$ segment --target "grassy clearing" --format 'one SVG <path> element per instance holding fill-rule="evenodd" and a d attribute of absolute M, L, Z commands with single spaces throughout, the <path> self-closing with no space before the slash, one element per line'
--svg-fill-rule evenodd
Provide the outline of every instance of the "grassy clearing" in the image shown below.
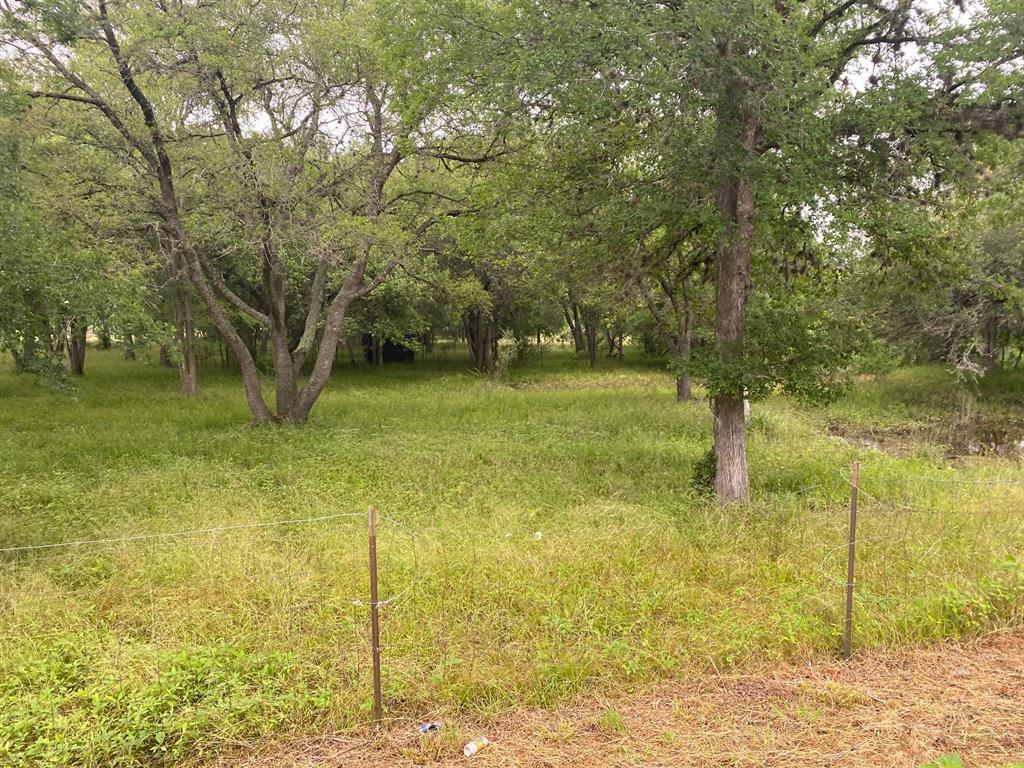
<path fill-rule="evenodd" d="M 471 375 L 457 356 L 413 367 L 342 367 L 306 429 L 251 429 L 235 377 L 208 372 L 198 401 L 180 401 L 173 372 L 93 351 L 87 376 L 72 395 L 56 395 L 0 369 L 0 546 L 158 532 L 381 508 L 382 591 L 399 597 L 384 609 L 386 698 L 393 716 L 467 712 L 487 718 L 516 705 L 555 703 L 581 691 L 620 691 L 653 678 L 830 654 L 840 642 L 847 492 L 842 474 L 857 455 L 865 462 L 857 645 L 914 643 L 1021 621 L 1024 575 L 1017 561 L 1024 538 L 1024 486 L 927 483 L 918 479 L 1024 479 L 1018 461 L 1004 456 L 952 461 L 933 445 L 891 456 L 828 434 L 828 423 L 899 425 L 956 410 L 956 388 L 939 369 L 917 369 L 862 383 L 849 398 L 827 409 L 808 409 L 780 398 L 755 408 L 750 445 L 756 501 L 747 512 L 718 512 L 689 487 L 692 468 L 711 442 L 707 403 L 675 404 L 671 381 L 657 363 L 611 363 L 591 374 L 566 355 L 549 354 L 502 386 Z M 307 526 L 237 531 L 182 540 L 95 546 L 3 556 L 0 567 L 0 763 L 15 765 L 155 765 L 204 756 L 275 734 L 350 727 L 366 720 L 370 705 L 364 519 L 353 517 Z M 978 409 L 1021 410 L 1022 376 L 1006 374 L 977 396 Z"/>

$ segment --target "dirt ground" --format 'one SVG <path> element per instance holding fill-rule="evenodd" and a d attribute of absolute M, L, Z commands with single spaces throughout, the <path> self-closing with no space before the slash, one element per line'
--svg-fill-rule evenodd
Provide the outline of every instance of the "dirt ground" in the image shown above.
<path fill-rule="evenodd" d="M 951 644 L 902 652 L 864 654 L 848 663 L 830 662 L 807 666 L 785 666 L 767 673 L 664 682 L 627 698 L 586 700 L 558 709 L 517 711 L 486 725 L 469 721 L 452 723 L 436 734 L 420 738 L 412 723 L 393 723 L 382 737 L 371 743 L 366 737 L 326 737 L 219 762 L 218 768 L 390 767 L 411 765 L 550 768 L 564 766 L 666 767 L 687 766 L 919 766 L 947 753 L 960 753 L 966 767 L 1024 765 L 1024 630 L 994 634 L 968 644 Z M 462 756 L 461 743 L 479 733 L 485 733 L 493 744 L 472 759 Z"/>

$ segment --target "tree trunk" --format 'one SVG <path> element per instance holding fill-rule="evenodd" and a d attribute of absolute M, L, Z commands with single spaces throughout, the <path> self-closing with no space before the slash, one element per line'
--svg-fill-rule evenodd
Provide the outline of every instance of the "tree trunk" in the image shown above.
<path fill-rule="evenodd" d="M 134 344 L 134 339 L 132 333 L 127 333 L 124 338 L 123 343 L 123 356 L 126 361 L 132 361 L 136 360 L 136 354 Z"/>
<path fill-rule="evenodd" d="M 684 373 L 676 377 L 676 396 L 677 402 L 684 402 L 692 399 L 692 395 L 690 377 L 688 373 Z"/>
<path fill-rule="evenodd" d="M 589 366 L 592 370 L 596 368 L 598 346 L 597 333 L 597 324 L 592 320 L 584 320 L 584 331 L 586 348 Z"/>
<path fill-rule="evenodd" d="M 993 307 L 986 318 L 985 325 L 985 351 L 984 356 L 986 373 L 990 373 L 996 368 L 998 345 L 999 317 L 996 309 Z"/>
<path fill-rule="evenodd" d="M 11 351 L 14 357 L 16 368 L 23 370 L 27 369 L 35 359 L 37 351 L 36 336 L 29 334 L 24 337 L 22 349 L 22 353 L 19 355 L 14 347 Z"/>
<path fill-rule="evenodd" d="M 161 367 L 172 368 L 174 364 L 168 351 L 166 345 L 160 343 L 158 353 L 159 363 Z"/>
<path fill-rule="evenodd" d="M 676 387 L 677 403 L 693 399 L 690 376 L 688 369 L 691 360 L 693 328 L 693 317 L 689 294 L 684 282 L 682 294 L 682 326 L 679 330 L 679 335 L 676 340 L 677 360 L 680 372 L 676 381 Z"/>
<path fill-rule="evenodd" d="M 180 358 L 178 363 L 181 395 L 187 398 L 196 396 L 198 389 L 198 372 L 197 343 L 191 292 L 183 279 L 177 279 L 175 289 L 175 309 Z M 178 258 L 176 266 L 182 266 Z"/>
<path fill-rule="evenodd" d="M 176 220 L 176 207 L 165 215 L 165 220 L 172 229 L 171 233 L 177 247 L 180 247 L 191 280 L 204 304 L 207 308 L 219 333 L 238 362 L 242 376 L 247 402 L 256 424 L 268 424 L 276 420 L 264 400 L 260 383 L 259 373 L 252 355 L 220 304 L 204 274 L 197 254 L 191 250 L 190 246 L 182 242 L 183 230 Z M 165 211 L 169 207 L 165 199 Z M 173 191 L 170 198 L 173 202 Z"/>
<path fill-rule="evenodd" d="M 472 309 L 463 314 L 463 322 L 468 348 L 476 370 L 480 373 L 489 373 L 493 370 L 497 357 L 497 325 L 490 312 L 479 309 Z"/>
<path fill-rule="evenodd" d="M 68 325 L 68 350 L 70 370 L 72 374 L 80 376 L 84 375 L 84 364 L 86 349 L 86 340 L 87 324 L 78 319 L 72 319 Z"/>
<path fill-rule="evenodd" d="M 585 348 L 584 334 L 578 305 L 573 299 L 571 291 L 568 295 L 568 306 L 562 309 L 573 340 L 576 354 L 581 354 Z"/>
<path fill-rule="evenodd" d="M 324 326 L 312 369 L 306 384 L 298 393 L 290 419 L 293 423 L 300 424 L 306 423 L 313 407 L 329 381 L 338 346 L 341 340 L 342 327 L 349 307 L 359 296 L 364 295 L 364 280 L 369 249 L 368 247 L 355 263 L 341 288 L 328 305 Z"/>
<path fill-rule="evenodd" d="M 63 356 L 67 348 L 68 336 L 68 321 L 63 319 L 58 322 L 57 327 L 56 340 L 54 344 L 54 351 L 59 356 Z"/>
<path fill-rule="evenodd" d="M 99 348 L 105 350 L 111 349 L 112 345 L 112 340 L 110 330 L 110 325 L 108 320 L 104 320 L 99 329 Z"/>
<path fill-rule="evenodd" d="M 753 156 L 758 126 L 743 102 L 742 89 L 738 87 L 725 94 L 719 116 L 719 151 L 724 154 L 725 167 L 719 168 L 718 194 L 716 204 L 722 227 L 715 245 L 715 264 L 716 310 L 715 329 L 716 351 L 726 365 L 742 359 L 745 333 L 745 308 L 754 230 L 755 203 L 753 181 L 742 165 Z M 735 391 L 719 392 L 711 399 L 714 415 L 714 444 L 716 459 L 715 491 L 720 504 L 746 504 L 749 500 L 749 482 L 743 388 L 739 386 Z"/>

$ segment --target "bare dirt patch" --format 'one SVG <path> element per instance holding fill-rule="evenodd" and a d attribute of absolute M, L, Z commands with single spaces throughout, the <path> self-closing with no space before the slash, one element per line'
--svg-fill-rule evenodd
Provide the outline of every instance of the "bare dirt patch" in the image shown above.
<path fill-rule="evenodd" d="M 960 753 L 968 767 L 1008 765 L 1024 759 L 1024 630 L 1014 630 L 967 644 L 948 644 L 902 652 L 864 654 L 845 664 L 838 662 L 785 666 L 765 673 L 664 682 L 633 696 L 583 701 L 559 709 L 518 711 L 487 724 L 465 720 L 427 738 L 418 736 L 413 724 L 394 724 L 373 743 L 366 736 L 326 737 L 219 762 L 217 768 L 312 768 L 316 766 L 388 767 L 412 765 L 551 768 L 557 766 L 668 767 L 687 766 L 918 766 L 943 754 Z M 482 733 L 492 740 L 492 746 L 470 760 L 461 755 L 461 741 Z"/>
<path fill-rule="evenodd" d="M 998 456 L 1010 458 L 1024 458 L 1024 422 L 1009 420 L 973 420 L 968 422 L 938 422 L 911 427 L 861 427 L 842 424 L 833 420 L 828 426 L 828 433 L 858 447 L 873 449 L 899 456 L 912 454 L 920 445 L 937 445 L 942 447 L 948 459 L 975 456 Z"/>

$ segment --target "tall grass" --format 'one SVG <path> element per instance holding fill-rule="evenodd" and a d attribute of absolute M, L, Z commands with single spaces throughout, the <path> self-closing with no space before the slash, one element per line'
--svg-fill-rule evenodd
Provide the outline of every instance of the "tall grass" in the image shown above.
<path fill-rule="evenodd" d="M 935 390 L 954 387 L 942 371 L 920 368 L 862 384 L 850 398 L 828 409 L 808 409 L 779 398 L 755 408 L 750 440 L 755 501 L 747 510 L 718 510 L 690 487 L 691 469 L 710 444 L 710 414 L 705 401 L 676 405 L 672 382 L 657 363 L 605 363 L 593 374 L 555 352 L 499 385 L 474 376 L 458 356 L 409 367 L 343 367 L 305 429 L 252 429 L 234 376 L 207 372 L 197 401 L 177 397 L 173 372 L 91 351 L 88 374 L 72 394 L 54 394 L 0 370 L 0 547 L 209 527 L 381 508 L 381 590 L 396 599 L 383 608 L 385 691 L 390 716 L 490 714 L 525 704 L 549 705 L 582 691 L 624 689 L 654 678 L 829 655 L 839 646 L 848 490 L 842 473 L 858 455 L 865 467 L 856 646 L 920 642 L 1020 621 L 1024 582 L 1017 560 L 1024 537 L 1022 486 L 930 483 L 919 478 L 1024 479 L 1017 463 L 1004 457 L 953 463 L 932 449 L 896 456 L 862 450 L 825 432 L 828 421 L 897 423 L 942 412 Z M 190 760 L 287 732 L 355 727 L 370 714 L 365 521 L 355 516 L 313 524 L 3 555 L 0 567 L 0 763 L 12 765 L 154 765 Z M 1020 406 L 1008 393 L 1024 379 L 1006 377 L 991 399 L 1001 410 Z"/>

